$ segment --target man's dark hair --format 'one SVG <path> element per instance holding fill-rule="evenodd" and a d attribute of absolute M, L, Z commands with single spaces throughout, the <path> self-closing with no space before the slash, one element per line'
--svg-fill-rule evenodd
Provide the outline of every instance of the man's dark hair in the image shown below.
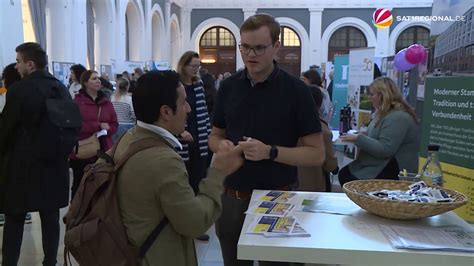
<path fill-rule="evenodd" d="M 312 69 L 305 71 L 303 74 L 303 76 L 309 80 L 310 84 L 315 85 L 321 87 L 322 87 L 322 80 L 320 75 L 317 70 L 313 69 Z"/>
<path fill-rule="evenodd" d="M 83 65 L 79 64 L 75 64 L 71 66 L 70 69 L 74 74 L 76 78 L 77 81 L 80 82 L 80 78 L 82 74 L 83 73 L 87 70 Z"/>
<path fill-rule="evenodd" d="M 21 76 L 15 67 L 16 64 L 14 63 L 7 65 L 4 69 L 2 73 L 2 78 L 4 82 L 3 86 L 7 89 L 14 83 L 17 81 L 21 80 Z"/>
<path fill-rule="evenodd" d="M 102 77 L 99 77 L 99 79 L 101 82 L 102 87 L 109 89 L 113 91 L 114 90 L 113 85 L 109 81 Z"/>
<path fill-rule="evenodd" d="M 320 88 L 313 85 L 309 85 L 308 88 L 309 88 L 314 101 L 317 109 L 318 109 L 321 107 L 323 100 L 323 94 Z"/>
<path fill-rule="evenodd" d="M 144 74 L 137 81 L 137 85 L 133 93 L 132 101 L 137 120 L 150 124 L 156 123 L 160 116 L 160 108 L 165 105 L 170 107 L 174 113 L 177 107 L 176 103 L 178 98 L 177 88 L 179 83 L 179 74 L 174 71 L 160 71 L 154 70 Z"/>
<path fill-rule="evenodd" d="M 33 61 L 37 70 L 44 70 L 47 64 L 47 57 L 46 53 L 41 47 L 38 43 L 31 42 L 27 42 L 20 45 L 16 47 L 15 51 L 20 54 L 21 54 L 22 60 L 25 62 L 29 61 Z"/>

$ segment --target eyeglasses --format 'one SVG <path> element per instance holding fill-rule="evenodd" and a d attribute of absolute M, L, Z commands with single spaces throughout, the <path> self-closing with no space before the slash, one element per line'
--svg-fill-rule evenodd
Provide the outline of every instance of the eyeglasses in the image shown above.
<path fill-rule="evenodd" d="M 240 50 L 242 54 L 249 55 L 251 50 L 253 50 L 256 56 L 258 56 L 263 55 L 268 47 L 273 46 L 273 44 L 265 45 L 257 45 L 253 47 L 250 46 L 245 44 L 240 44 L 239 46 L 239 50 Z"/>
<path fill-rule="evenodd" d="M 201 67 L 200 63 L 199 65 L 193 65 L 189 64 L 187 65 L 194 69 L 200 69 Z"/>

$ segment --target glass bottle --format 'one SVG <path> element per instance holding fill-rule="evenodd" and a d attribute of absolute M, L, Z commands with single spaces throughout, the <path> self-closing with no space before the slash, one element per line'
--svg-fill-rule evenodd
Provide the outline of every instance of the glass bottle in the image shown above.
<path fill-rule="evenodd" d="M 429 156 L 423 167 L 421 171 L 421 180 L 430 185 L 443 186 L 444 181 L 443 174 L 440 163 L 438 154 L 440 146 L 438 145 L 428 145 L 428 150 Z"/>

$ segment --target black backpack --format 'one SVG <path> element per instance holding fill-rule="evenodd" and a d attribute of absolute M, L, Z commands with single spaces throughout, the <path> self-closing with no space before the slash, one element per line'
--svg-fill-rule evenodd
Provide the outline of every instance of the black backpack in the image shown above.
<path fill-rule="evenodd" d="M 78 144 L 79 133 L 82 126 L 82 117 L 79 108 L 71 98 L 68 91 L 63 86 L 54 86 L 51 88 L 38 88 L 45 97 L 45 102 L 37 133 L 37 137 L 39 141 L 34 142 L 36 145 L 35 150 L 36 157 L 44 159 L 52 159 L 60 157 L 69 156 L 74 149 Z"/>

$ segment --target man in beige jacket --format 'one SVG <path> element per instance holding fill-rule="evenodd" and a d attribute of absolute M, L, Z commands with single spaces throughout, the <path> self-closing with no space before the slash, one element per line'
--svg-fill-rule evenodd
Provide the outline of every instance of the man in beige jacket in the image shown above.
<path fill-rule="evenodd" d="M 215 154 L 206 178 L 201 181 L 198 194 L 196 196 L 189 184 L 185 165 L 175 148 L 181 148 L 181 144 L 174 136 L 184 131 L 187 113 L 191 110 L 186 100 L 185 89 L 179 81 L 178 74 L 173 71 L 152 71 L 139 78 L 133 97 L 133 103 L 138 125 L 125 133 L 118 146 L 116 154 L 118 160 L 123 155 L 130 144 L 143 138 L 157 138 L 166 144 L 150 148 L 136 154 L 125 163 L 118 175 L 118 195 L 121 214 L 130 241 L 135 247 L 140 247 L 146 238 L 165 216 L 169 219 L 169 223 L 154 242 L 143 260 L 141 265 L 169 265 L 180 266 L 197 265 L 193 239 L 205 233 L 221 213 L 221 197 L 224 177 L 242 166 L 243 160 L 241 147 L 230 148 Z"/>

